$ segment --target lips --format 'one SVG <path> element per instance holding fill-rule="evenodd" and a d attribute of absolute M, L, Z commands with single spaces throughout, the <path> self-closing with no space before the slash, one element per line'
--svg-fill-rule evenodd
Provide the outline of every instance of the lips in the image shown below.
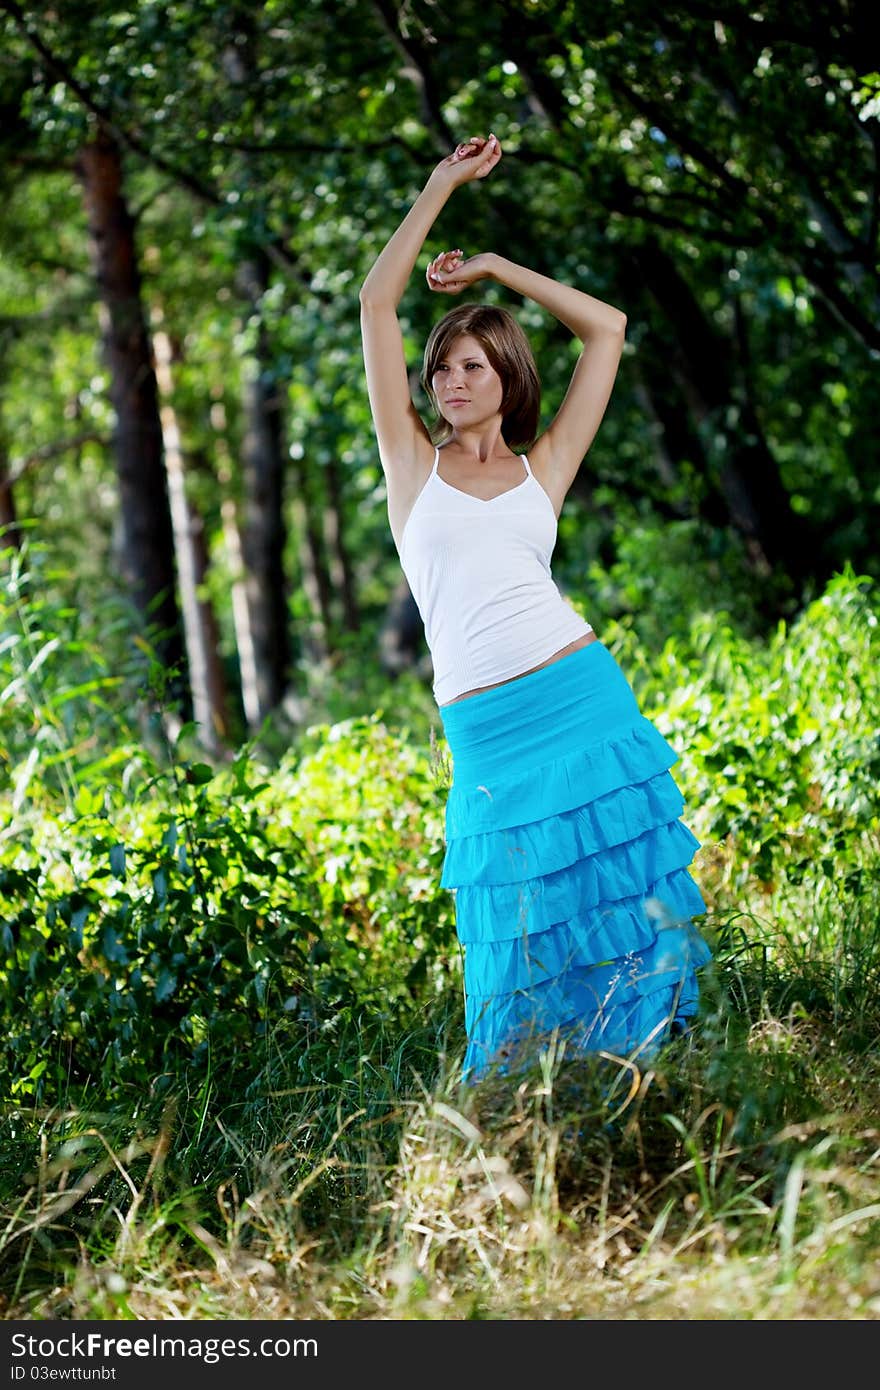
<path fill-rule="evenodd" d="M 462 405 L 467 404 L 469 401 L 465 398 L 456 397 L 448 399 L 444 402 L 447 406 Z"/>

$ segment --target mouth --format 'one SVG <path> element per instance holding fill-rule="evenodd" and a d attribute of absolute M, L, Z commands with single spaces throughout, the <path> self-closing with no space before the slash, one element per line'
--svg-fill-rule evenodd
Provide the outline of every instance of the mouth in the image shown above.
<path fill-rule="evenodd" d="M 451 407 L 456 406 L 466 405 L 468 402 L 466 398 L 461 398 L 457 397 L 446 400 L 444 404 Z"/>

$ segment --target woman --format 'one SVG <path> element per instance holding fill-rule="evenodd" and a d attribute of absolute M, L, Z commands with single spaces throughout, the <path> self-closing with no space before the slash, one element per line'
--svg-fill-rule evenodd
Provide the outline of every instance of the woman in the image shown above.
<path fill-rule="evenodd" d="M 610 653 L 556 587 L 549 567 L 562 505 L 606 409 L 621 357 L 626 320 L 620 310 L 491 252 L 464 258 L 460 249 L 440 253 L 427 268 L 428 287 L 454 296 L 485 278 L 530 298 L 561 321 L 584 344 L 563 402 L 551 425 L 537 437 L 540 383 L 527 340 L 507 310 L 472 303 L 454 309 L 435 326 L 426 345 L 422 382 L 439 417 L 434 440 L 411 400 L 397 307 L 437 214 L 457 187 L 489 175 L 502 156 L 492 135 L 470 139 L 441 161 L 364 280 L 359 300 L 369 398 L 385 477 L 391 532 L 423 621 L 434 668 L 434 692 L 452 758 L 453 778 L 446 809 L 446 850 L 441 883 L 455 892 L 457 934 L 463 946 L 467 1045 L 463 1074 L 472 1081 L 531 1053 L 536 1042 L 558 1030 L 569 1050 L 645 1057 L 697 1010 L 696 970 L 710 954 L 688 919 L 706 908 L 688 868 L 699 843 L 679 819 L 683 801 L 669 770 L 677 758 L 657 729 L 641 716 L 631 689 Z"/>

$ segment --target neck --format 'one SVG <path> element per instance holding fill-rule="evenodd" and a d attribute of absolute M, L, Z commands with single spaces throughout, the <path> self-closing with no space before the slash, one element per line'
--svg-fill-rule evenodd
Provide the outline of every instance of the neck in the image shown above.
<path fill-rule="evenodd" d="M 500 416 L 490 422 L 471 429 L 462 429 L 454 428 L 447 444 L 455 446 L 457 450 L 482 463 L 494 456 L 509 456 L 511 452 L 501 433 L 502 421 Z"/>

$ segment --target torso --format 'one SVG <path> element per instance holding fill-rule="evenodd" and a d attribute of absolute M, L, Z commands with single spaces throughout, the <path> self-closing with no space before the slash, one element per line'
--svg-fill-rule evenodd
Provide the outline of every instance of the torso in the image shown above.
<path fill-rule="evenodd" d="M 520 456 L 513 454 L 493 462 L 491 473 L 483 470 L 478 474 L 473 471 L 473 466 L 462 468 L 460 460 L 457 467 L 452 454 L 443 457 L 445 450 L 441 448 L 438 457 L 442 461 L 445 477 L 437 467 L 436 475 L 440 482 L 481 502 L 490 503 L 522 486 L 529 479 L 523 477 Z M 547 659 L 508 679 L 470 689 L 445 702 L 444 706 L 511 682 L 560 660 L 596 640 L 596 633 L 591 631 L 565 645 Z M 420 484 L 419 490 L 407 509 L 407 514 L 399 524 L 395 540 L 400 551 L 408 519 L 418 497 L 433 470 L 433 460 L 432 468 Z M 556 507 L 547 495 L 554 513 L 558 515 Z M 533 479 L 537 476 L 532 465 L 530 472 Z M 537 479 L 543 491 L 543 484 Z"/>

